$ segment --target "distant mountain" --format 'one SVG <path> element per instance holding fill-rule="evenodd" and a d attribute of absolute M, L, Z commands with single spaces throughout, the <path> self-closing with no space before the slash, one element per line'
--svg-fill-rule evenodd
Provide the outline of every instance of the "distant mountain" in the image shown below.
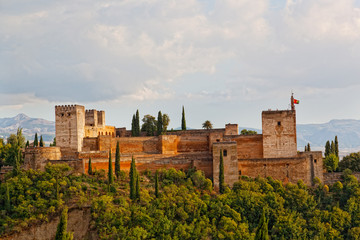
<path fill-rule="evenodd" d="M 360 150 L 360 120 L 349 120 L 331 120 L 330 122 L 322 124 L 297 124 L 297 135 L 298 145 L 299 149 L 304 148 L 305 144 L 310 143 L 311 147 L 324 147 L 327 140 L 334 140 L 334 136 L 338 136 L 339 146 L 340 149 L 347 150 L 351 151 Z"/>
<path fill-rule="evenodd" d="M 51 142 L 55 136 L 55 122 L 39 118 L 31 118 L 24 114 L 19 114 L 14 117 L 10 118 L 0 118 L 0 138 L 6 139 L 10 134 L 15 133 L 19 127 L 22 128 L 23 134 L 26 138 L 26 139 L 33 140 L 36 132 L 39 136 L 42 135 L 45 142 Z"/>

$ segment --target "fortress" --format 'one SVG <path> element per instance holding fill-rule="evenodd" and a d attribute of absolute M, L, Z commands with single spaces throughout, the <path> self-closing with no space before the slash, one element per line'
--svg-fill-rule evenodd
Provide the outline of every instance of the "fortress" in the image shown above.
<path fill-rule="evenodd" d="M 284 182 L 296 182 L 301 179 L 310 186 L 314 177 L 323 178 L 322 152 L 298 152 L 296 134 L 296 114 L 293 97 L 291 97 L 291 110 L 262 111 L 262 134 L 252 135 L 239 135 L 238 124 L 227 124 L 221 129 L 173 131 L 166 135 L 131 137 L 131 131 L 124 129 L 105 125 L 105 111 L 85 110 L 84 106 L 77 105 L 55 106 L 56 132 L 57 147 L 29 148 L 25 149 L 25 168 L 43 169 L 46 163 L 66 163 L 74 167 L 76 171 L 83 173 L 87 172 L 89 156 L 92 158 L 92 169 L 108 169 L 108 163 L 109 149 L 114 154 L 119 141 L 121 157 L 121 170 L 129 171 L 132 155 L 136 160 L 136 165 L 139 171 L 147 169 L 152 170 L 163 168 L 187 169 L 193 167 L 204 172 L 206 176 L 212 178 L 216 188 L 219 183 L 219 172 L 220 150 L 223 154 L 224 164 L 225 182 L 231 186 L 243 175 L 251 177 L 266 177 L 270 176 Z"/>

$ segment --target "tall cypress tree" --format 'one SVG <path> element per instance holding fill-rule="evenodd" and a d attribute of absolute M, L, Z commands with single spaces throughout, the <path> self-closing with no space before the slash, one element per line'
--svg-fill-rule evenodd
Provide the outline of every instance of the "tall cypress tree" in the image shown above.
<path fill-rule="evenodd" d="M 39 143 L 40 147 L 44 147 L 44 143 L 42 135 L 40 137 L 40 145 Z"/>
<path fill-rule="evenodd" d="M 88 174 L 91 175 L 93 174 L 92 169 L 91 157 L 89 157 L 88 168 Z"/>
<path fill-rule="evenodd" d="M 135 121 L 136 131 L 136 136 L 140 136 L 140 131 L 141 133 L 140 128 L 140 120 L 139 111 L 137 108 L 136 115 L 136 119 L 135 117 L 136 123 Z"/>
<path fill-rule="evenodd" d="M 120 153 L 119 142 L 118 140 L 116 147 L 115 163 L 115 174 L 117 179 L 121 178 L 120 177 Z"/>
<path fill-rule="evenodd" d="M 219 172 L 219 191 L 221 194 L 224 193 L 225 188 L 224 177 L 224 169 L 223 154 L 221 149 L 220 151 L 220 155 Z"/>
<path fill-rule="evenodd" d="M 158 170 L 156 170 L 155 177 L 155 195 L 157 199 L 159 196 L 159 183 L 158 174 Z"/>
<path fill-rule="evenodd" d="M 140 182 L 139 177 L 140 179 L 138 172 L 136 175 L 136 188 L 135 195 L 137 200 L 139 201 L 140 199 Z"/>
<path fill-rule="evenodd" d="M 135 198 L 136 200 L 136 178 L 137 174 L 136 170 L 135 161 L 134 157 L 132 157 L 132 161 L 131 163 L 129 175 L 130 181 L 129 186 L 130 184 L 130 199 L 134 200 Z"/>
<path fill-rule="evenodd" d="M 37 147 L 38 145 L 38 136 L 36 132 L 35 134 L 34 143 L 34 147 Z"/>
<path fill-rule="evenodd" d="M 73 234 L 67 232 L 67 217 L 68 209 L 66 206 L 62 212 L 59 223 L 58 222 L 57 229 L 55 239 L 56 240 L 72 240 L 73 238 Z"/>
<path fill-rule="evenodd" d="M 21 150 L 19 148 L 15 157 L 15 162 L 13 168 L 13 173 L 15 176 L 19 174 L 20 172 L 20 167 L 22 160 Z"/>
<path fill-rule="evenodd" d="M 259 222 L 258 227 L 256 231 L 255 240 L 269 240 L 268 229 L 268 220 L 266 220 L 265 214 L 265 210 L 263 210 L 263 212 Z"/>
<path fill-rule="evenodd" d="M 186 123 L 185 116 L 184 105 L 182 108 L 182 119 L 181 128 L 182 130 L 186 130 Z"/>
<path fill-rule="evenodd" d="M 309 151 L 310 153 L 311 149 L 310 144 L 309 142 L 307 145 L 307 151 Z"/>
<path fill-rule="evenodd" d="M 29 147 L 29 143 L 30 145 L 29 141 L 28 139 L 25 145 L 25 148 Z"/>
<path fill-rule="evenodd" d="M 331 141 L 331 153 L 334 154 L 335 154 L 336 150 L 335 152 L 335 146 L 334 141 Z"/>
<path fill-rule="evenodd" d="M 331 152 L 331 148 L 330 143 L 331 142 L 327 141 L 325 147 L 325 154 L 324 152 L 325 157 L 329 156 Z"/>
<path fill-rule="evenodd" d="M 108 182 L 110 186 L 113 182 L 113 174 L 112 165 L 111 152 L 111 148 L 109 151 L 109 160 L 108 175 Z"/>
<path fill-rule="evenodd" d="M 157 127 L 157 134 L 158 136 L 162 134 L 163 128 L 163 120 L 161 111 L 158 112 Z"/>
<path fill-rule="evenodd" d="M 11 204 L 10 193 L 8 183 L 6 183 L 6 191 L 5 206 L 5 210 L 8 212 L 10 212 L 11 208 Z"/>
<path fill-rule="evenodd" d="M 339 159 L 339 148 L 338 139 L 336 135 L 335 138 L 335 144 L 334 142 L 335 146 L 334 145 L 335 148 L 335 154 Z"/>
<path fill-rule="evenodd" d="M 131 132 L 133 137 L 136 136 L 136 127 L 135 122 L 136 122 L 135 118 L 135 114 L 133 114 L 131 126 Z"/>

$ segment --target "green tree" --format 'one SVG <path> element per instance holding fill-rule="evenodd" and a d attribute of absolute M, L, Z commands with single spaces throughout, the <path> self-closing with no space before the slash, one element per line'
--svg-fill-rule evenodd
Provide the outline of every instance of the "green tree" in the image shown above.
<path fill-rule="evenodd" d="M 73 234 L 67 232 L 67 217 L 68 209 L 66 206 L 62 212 L 59 223 L 58 224 L 56 233 L 55 240 L 72 240 L 73 238 Z"/>
<path fill-rule="evenodd" d="M 35 134 L 34 143 L 34 147 L 38 147 L 38 136 L 36 132 Z"/>
<path fill-rule="evenodd" d="M 158 174 L 158 170 L 156 170 L 155 177 L 155 195 L 157 199 L 159 196 L 159 181 Z"/>
<path fill-rule="evenodd" d="M 342 161 L 339 162 L 339 169 L 340 171 L 344 171 L 345 169 L 349 169 L 353 171 L 358 172 L 360 171 L 360 152 L 356 152 L 358 153 L 350 153 L 350 154 L 343 157 Z"/>
<path fill-rule="evenodd" d="M 50 147 L 55 147 L 56 145 L 56 137 L 54 137 L 53 142 L 54 143 L 50 143 Z"/>
<path fill-rule="evenodd" d="M 93 174 L 92 169 L 91 157 L 89 157 L 88 166 L 88 174 L 91 175 Z"/>
<path fill-rule="evenodd" d="M 135 196 L 138 201 L 140 200 L 140 177 L 138 173 L 136 175 L 136 187 Z"/>
<path fill-rule="evenodd" d="M 225 190 L 224 173 L 224 169 L 223 154 L 222 150 L 220 150 L 220 154 L 219 171 L 219 191 L 222 195 L 223 194 Z"/>
<path fill-rule="evenodd" d="M 158 136 L 162 134 L 163 130 L 163 117 L 161 111 L 158 112 L 157 125 L 157 134 Z"/>
<path fill-rule="evenodd" d="M 308 143 L 307 146 L 307 151 L 310 152 L 311 150 L 310 143 Z"/>
<path fill-rule="evenodd" d="M 181 128 L 182 130 L 186 130 L 186 123 L 185 116 L 184 105 L 182 108 L 182 117 Z"/>
<path fill-rule="evenodd" d="M 149 136 L 154 136 L 157 131 L 157 121 L 154 119 L 156 118 L 151 115 L 147 114 L 147 116 L 146 114 L 142 120 L 143 122 L 141 130 L 144 131 L 146 131 L 148 137 Z"/>
<path fill-rule="evenodd" d="M 269 240 L 268 229 L 268 220 L 266 220 L 265 214 L 265 210 L 263 210 L 262 215 L 261 217 L 256 231 L 255 240 Z"/>
<path fill-rule="evenodd" d="M 28 148 L 30 143 L 29 144 L 29 140 L 28 139 L 25 145 L 26 148 Z"/>
<path fill-rule="evenodd" d="M 334 141 L 331 141 L 331 146 L 330 144 L 331 148 L 330 146 L 331 152 L 331 154 L 336 154 L 335 146 Z"/>
<path fill-rule="evenodd" d="M 163 130 L 163 131 L 166 135 L 167 129 L 167 128 L 170 122 L 170 118 L 169 118 L 168 114 L 163 114 L 162 116 Z"/>
<path fill-rule="evenodd" d="M 327 156 L 324 160 L 324 165 L 327 171 L 329 172 L 333 172 L 337 170 L 339 161 L 338 157 L 333 153 L 331 153 L 331 154 Z"/>
<path fill-rule="evenodd" d="M 202 128 L 207 129 L 208 130 L 213 128 L 213 127 L 212 123 L 208 120 L 207 120 L 202 124 Z"/>
<path fill-rule="evenodd" d="M 131 132 L 133 137 L 136 136 L 137 136 L 136 131 L 136 121 L 135 114 L 133 114 L 131 126 Z"/>
<path fill-rule="evenodd" d="M 334 144 L 335 150 L 335 154 L 339 159 L 339 147 L 338 138 L 339 137 L 335 136 L 335 140 Z"/>
<path fill-rule="evenodd" d="M 136 190 L 137 172 L 135 162 L 134 156 L 133 158 L 132 156 L 132 161 L 131 163 L 129 175 L 130 181 L 129 186 L 130 184 L 130 198 L 131 200 L 135 200 L 136 198 Z"/>
<path fill-rule="evenodd" d="M 40 142 L 39 146 L 42 147 L 44 147 L 44 143 L 42 135 L 40 137 Z"/>
<path fill-rule="evenodd" d="M 329 141 L 327 141 L 325 147 L 325 154 L 324 152 L 325 157 L 329 156 L 331 153 L 331 146 Z"/>
<path fill-rule="evenodd" d="M 8 183 L 6 183 L 6 191 L 5 206 L 5 210 L 9 213 L 11 209 L 11 201 L 9 187 Z"/>
<path fill-rule="evenodd" d="M 136 131 L 135 129 L 136 136 L 140 136 L 140 131 L 141 133 L 140 128 L 140 121 L 139 110 L 137 110 L 136 113 L 135 123 Z"/>
<path fill-rule="evenodd" d="M 256 135 L 257 133 L 257 132 L 252 130 L 242 129 L 240 133 L 242 135 Z"/>
<path fill-rule="evenodd" d="M 120 177 L 120 151 L 119 142 L 118 140 L 116 147 L 115 163 L 115 174 L 117 179 L 121 178 Z"/>
<path fill-rule="evenodd" d="M 108 183 L 110 186 L 113 182 L 113 174 L 112 165 L 111 152 L 111 148 L 109 151 L 109 159 L 108 174 Z"/>
<path fill-rule="evenodd" d="M 17 154 L 15 158 L 15 163 L 13 167 L 13 173 L 16 177 L 20 172 L 20 167 L 22 160 L 22 154 L 20 149 L 19 148 Z"/>
<path fill-rule="evenodd" d="M 57 174 L 55 177 L 56 181 L 55 184 L 56 184 L 55 188 L 55 192 L 56 200 L 60 200 L 60 196 L 59 181 L 59 177 Z"/>

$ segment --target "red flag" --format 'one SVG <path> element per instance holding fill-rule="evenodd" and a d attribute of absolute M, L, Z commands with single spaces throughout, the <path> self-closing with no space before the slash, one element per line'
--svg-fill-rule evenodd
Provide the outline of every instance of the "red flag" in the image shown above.
<path fill-rule="evenodd" d="M 299 104 L 301 102 L 299 100 L 295 99 L 294 100 L 294 104 Z"/>

